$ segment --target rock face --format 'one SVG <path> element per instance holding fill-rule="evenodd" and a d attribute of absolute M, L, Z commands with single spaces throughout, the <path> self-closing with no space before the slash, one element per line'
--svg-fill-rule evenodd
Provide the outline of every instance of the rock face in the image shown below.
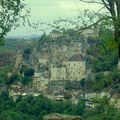
<path fill-rule="evenodd" d="M 82 120 L 81 117 L 77 116 L 67 115 L 63 115 L 55 113 L 56 114 L 51 114 L 44 116 L 43 120 Z"/>

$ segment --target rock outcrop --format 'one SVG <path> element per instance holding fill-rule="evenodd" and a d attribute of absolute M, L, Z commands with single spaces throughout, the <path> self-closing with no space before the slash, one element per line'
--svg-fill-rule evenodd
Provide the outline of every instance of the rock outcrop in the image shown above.
<path fill-rule="evenodd" d="M 55 113 L 56 114 L 51 114 L 44 116 L 43 120 L 81 120 L 83 119 L 79 116 L 67 115 L 63 115 Z"/>

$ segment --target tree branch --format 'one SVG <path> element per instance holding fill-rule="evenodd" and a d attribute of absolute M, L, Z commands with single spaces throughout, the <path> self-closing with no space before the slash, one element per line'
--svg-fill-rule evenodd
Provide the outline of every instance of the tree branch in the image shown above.
<path fill-rule="evenodd" d="M 104 6 L 98 10 L 92 17 L 93 19 L 96 15 L 97 17 L 97 15 L 101 10 L 105 8 L 105 6 Z M 89 23 L 89 22 L 90 21 L 86 22 Z"/>
<path fill-rule="evenodd" d="M 91 1 L 85 0 L 79 0 L 82 2 L 91 3 L 95 3 L 103 5 L 103 3 L 101 2 L 96 1 L 92 0 Z"/>
<path fill-rule="evenodd" d="M 92 26 L 96 25 L 100 22 L 104 20 L 111 19 L 113 18 L 111 16 L 107 16 L 109 17 L 102 18 L 97 21 L 94 23 L 86 27 L 82 28 L 78 30 L 77 29 L 77 33 L 81 33 L 87 29 L 92 27 Z"/>
<path fill-rule="evenodd" d="M 105 1 L 106 0 L 101 0 L 107 9 L 110 11 L 110 7 L 109 6 Z"/>

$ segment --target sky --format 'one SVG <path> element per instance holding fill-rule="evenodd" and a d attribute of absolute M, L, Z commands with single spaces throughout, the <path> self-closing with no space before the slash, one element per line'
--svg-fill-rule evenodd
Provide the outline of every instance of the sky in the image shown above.
<path fill-rule="evenodd" d="M 79 13 L 86 9 L 94 10 L 96 11 L 100 9 L 101 7 L 100 5 L 94 4 L 85 3 L 81 2 L 78 0 L 26 0 L 27 6 L 27 7 L 31 9 L 30 17 L 29 18 L 32 24 L 32 22 L 34 22 L 41 21 L 39 22 L 44 22 L 48 21 L 46 22 L 53 21 L 58 19 L 67 18 L 73 18 L 73 19 L 81 14 Z M 13 30 L 7 35 L 10 36 L 18 36 L 33 35 L 37 35 L 41 34 L 41 31 L 37 30 L 35 30 L 27 26 L 23 27 L 23 26 L 20 27 L 15 30 Z"/>

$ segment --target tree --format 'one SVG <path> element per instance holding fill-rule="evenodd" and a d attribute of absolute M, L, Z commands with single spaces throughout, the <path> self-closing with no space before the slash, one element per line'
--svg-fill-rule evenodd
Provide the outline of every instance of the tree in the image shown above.
<path fill-rule="evenodd" d="M 25 17 L 26 15 L 22 13 L 25 7 L 25 5 L 24 0 L 0 0 L 0 44 L 2 44 L 4 40 L 4 38 L 8 32 L 10 32 L 12 28 L 14 28 L 20 24 L 18 24 L 20 19 L 21 17 L 24 21 L 25 19 Z M 28 9 L 27 12 L 29 12 Z"/>
<path fill-rule="evenodd" d="M 15 73 L 11 75 L 6 82 L 6 84 L 10 85 L 14 83 L 19 81 L 20 79 L 18 74 Z"/>
<path fill-rule="evenodd" d="M 8 66 L 6 66 L 0 69 L 0 83 L 6 83 L 8 77 L 7 76 L 8 71 L 10 70 Z"/>
<path fill-rule="evenodd" d="M 111 16 L 106 19 L 111 19 L 113 24 L 114 30 L 114 40 L 116 41 L 118 48 L 118 52 L 119 58 L 120 60 L 120 0 L 96 0 L 98 1 L 94 0 L 79 0 L 81 1 L 89 3 L 95 3 L 104 5 L 107 10 L 109 11 Z M 103 20 L 107 18 L 103 18 L 97 21 L 97 22 L 92 25 L 90 25 L 90 27 Z"/>
<path fill-rule="evenodd" d="M 81 78 L 80 84 L 83 94 L 83 99 L 85 99 L 85 94 L 86 90 L 85 92 L 86 88 L 86 82 L 84 78 L 82 80 Z"/>
<path fill-rule="evenodd" d="M 0 120 L 23 120 L 23 119 L 20 114 L 19 114 L 16 112 L 9 110 L 5 110 L 7 111 L 2 112 L 0 116 Z"/>
<path fill-rule="evenodd" d="M 26 101 L 22 101 L 20 102 L 16 105 L 16 109 L 20 111 L 20 112 L 27 113 L 29 108 L 29 103 L 25 102 Z"/>
<path fill-rule="evenodd" d="M 28 85 L 32 80 L 32 78 L 27 76 L 25 76 L 21 78 L 21 83 L 24 85 Z"/>
<path fill-rule="evenodd" d="M 80 117 L 83 113 L 85 108 L 85 101 L 84 100 L 80 100 L 77 105 L 76 108 L 76 112 L 75 110 L 76 114 L 76 115 L 80 115 Z"/>
<path fill-rule="evenodd" d="M 24 76 L 32 77 L 34 74 L 34 69 L 30 68 L 26 69 L 26 71 L 24 72 Z"/>
<path fill-rule="evenodd" d="M 86 52 L 89 57 L 88 58 L 88 62 L 94 72 L 100 72 L 113 70 L 113 68 L 117 68 L 118 58 L 117 46 L 115 42 L 113 40 L 111 36 L 109 32 L 107 34 L 107 30 L 104 30 L 100 31 L 100 34 L 99 39 L 88 38 L 88 40 L 89 48 L 88 46 Z"/>

